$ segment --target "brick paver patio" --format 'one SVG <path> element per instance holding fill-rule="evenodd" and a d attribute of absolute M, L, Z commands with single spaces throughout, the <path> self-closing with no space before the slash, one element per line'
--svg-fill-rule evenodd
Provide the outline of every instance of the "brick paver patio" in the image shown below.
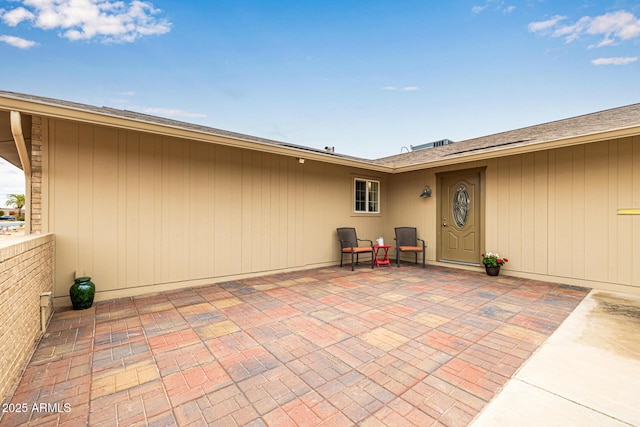
<path fill-rule="evenodd" d="M 2 426 L 28 425 L 155 426 L 243 425 L 304 426 L 329 425 L 466 426 L 587 294 L 587 289 L 436 267 L 424 269 L 407 266 L 372 270 L 363 265 L 353 272 L 348 268 L 328 268 L 249 279 L 164 293 L 97 303 L 87 311 L 57 311 L 11 401 L 14 411 L 3 414 Z M 26 412 L 15 412 L 18 405 L 29 407 Z"/>

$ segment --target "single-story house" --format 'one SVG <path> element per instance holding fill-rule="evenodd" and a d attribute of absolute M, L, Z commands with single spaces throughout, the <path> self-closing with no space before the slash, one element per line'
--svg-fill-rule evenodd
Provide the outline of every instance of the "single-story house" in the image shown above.
<path fill-rule="evenodd" d="M 69 305 L 68 290 L 78 270 L 86 273 L 97 286 L 97 300 L 174 289 L 245 277 L 339 264 L 340 256 L 336 227 L 355 226 L 359 237 L 374 240 L 381 236 L 392 245 L 395 226 L 415 226 L 427 245 L 427 264 L 480 271 L 480 256 L 483 251 L 498 252 L 510 260 L 501 274 L 625 292 L 640 293 L 640 104 L 633 105 L 372 160 L 131 112 L 0 90 L 0 156 L 24 170 L 27 184 L 26 233 L 52 233 L 55 239 L 54 292 L 55 305 Z M 419 197 L 427 185 L 432 191 L 431 197 Z"/>
<path fill-rule="evenodd" d="M 17 216 L 24 215 L 25 211 L 25 210 L 24 206 L 18 213 L 18 210 L 14 207 L 0 206 L 0 212 L 4 212 L 3 216 L 4 215 L 13 215 L 17 217 Z"/>

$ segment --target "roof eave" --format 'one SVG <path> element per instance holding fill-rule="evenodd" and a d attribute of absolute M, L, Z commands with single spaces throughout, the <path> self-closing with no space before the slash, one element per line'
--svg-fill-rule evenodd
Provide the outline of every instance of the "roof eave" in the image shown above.
<path fill-rule="evenodd" d="M 315 161 L 371 170 L 381 172 L 392 173 L 393 169 L 389 166 L 372 163 L 368 161 L 342 157 L 331 154 L 318 153 L 300 148 L 272 145 L 234 137 L 218 135 L 180 127 L 113 115 L 103 112 L 88 111 L 70 106 L 63 106 L 5 96 L 0 96 L 0 109 L 19 111 L 25 114 L 113 127 L 128 130 L 146 132 L 165 136 L 211 143 L 273 154 L 302 158 Z"/>
<path fill-rule="evenodd" d="M 162 123 L 156 123 L 138 118 L 124 117 L 102 111 L 92 111 L 68 105 L 61 105 L 6 95 L 0 95 L 0 109 L 18 111 L 25 114 L 113 127 L 127 130 L 146 132 L 171 137 L 193 140 L 273 154 L 302 158 L 315 161 L 387 173 L 400 173 L 489 159 L 584 144 L 613 139 L 640 135 L 640 126 L 632 126 L 599 132 L 495 149 L 488 148 L 476 152 L 437 158 L 429 161 L 412 164 L 400 163 L 382 164 L 364 159 L 350 158 L 328 153 L 316 152 L 310 149 L 252 141 L 247 134 L 247 139 L 243 139 L 241 134 L 228 136 Z"/>
<path fill-rule="evenodd" d="M 401 173 L 457 164 L 464 162 L 470 162 L 529 153 L 586 144 L 608 140 L 630 137 L 640 135 L 640 126 L 631 126 L 607 131 L 562 138 L 505 148 L 488 149 L 473 153 L 450 156 L 420 163 L 408 165 L 404 165 L 397 163 L 392 165 L 393 173 Z"/>

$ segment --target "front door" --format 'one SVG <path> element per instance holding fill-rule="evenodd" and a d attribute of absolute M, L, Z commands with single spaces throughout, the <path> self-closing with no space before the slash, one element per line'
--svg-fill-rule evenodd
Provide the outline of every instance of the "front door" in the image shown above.
<path fill-rule="evenodd" d="M 443 174 L 440 178 L 440 194 L 442 198 L 440 206 L 440 260 L 463 263 L 480 264 L 481 248 L 481 208 L 480 204 L 481 178 L 481 171 L 475 171 L 463 171 L 453 174 Z"/>

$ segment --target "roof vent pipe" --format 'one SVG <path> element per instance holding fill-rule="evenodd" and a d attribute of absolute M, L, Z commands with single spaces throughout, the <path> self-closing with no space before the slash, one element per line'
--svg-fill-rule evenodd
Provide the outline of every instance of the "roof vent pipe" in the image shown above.
<path fill-rule="evenodd" d="M 325 146 L 325 151 L 327 151 L 329 153 L 335 153 L 335 146 Z"/>

